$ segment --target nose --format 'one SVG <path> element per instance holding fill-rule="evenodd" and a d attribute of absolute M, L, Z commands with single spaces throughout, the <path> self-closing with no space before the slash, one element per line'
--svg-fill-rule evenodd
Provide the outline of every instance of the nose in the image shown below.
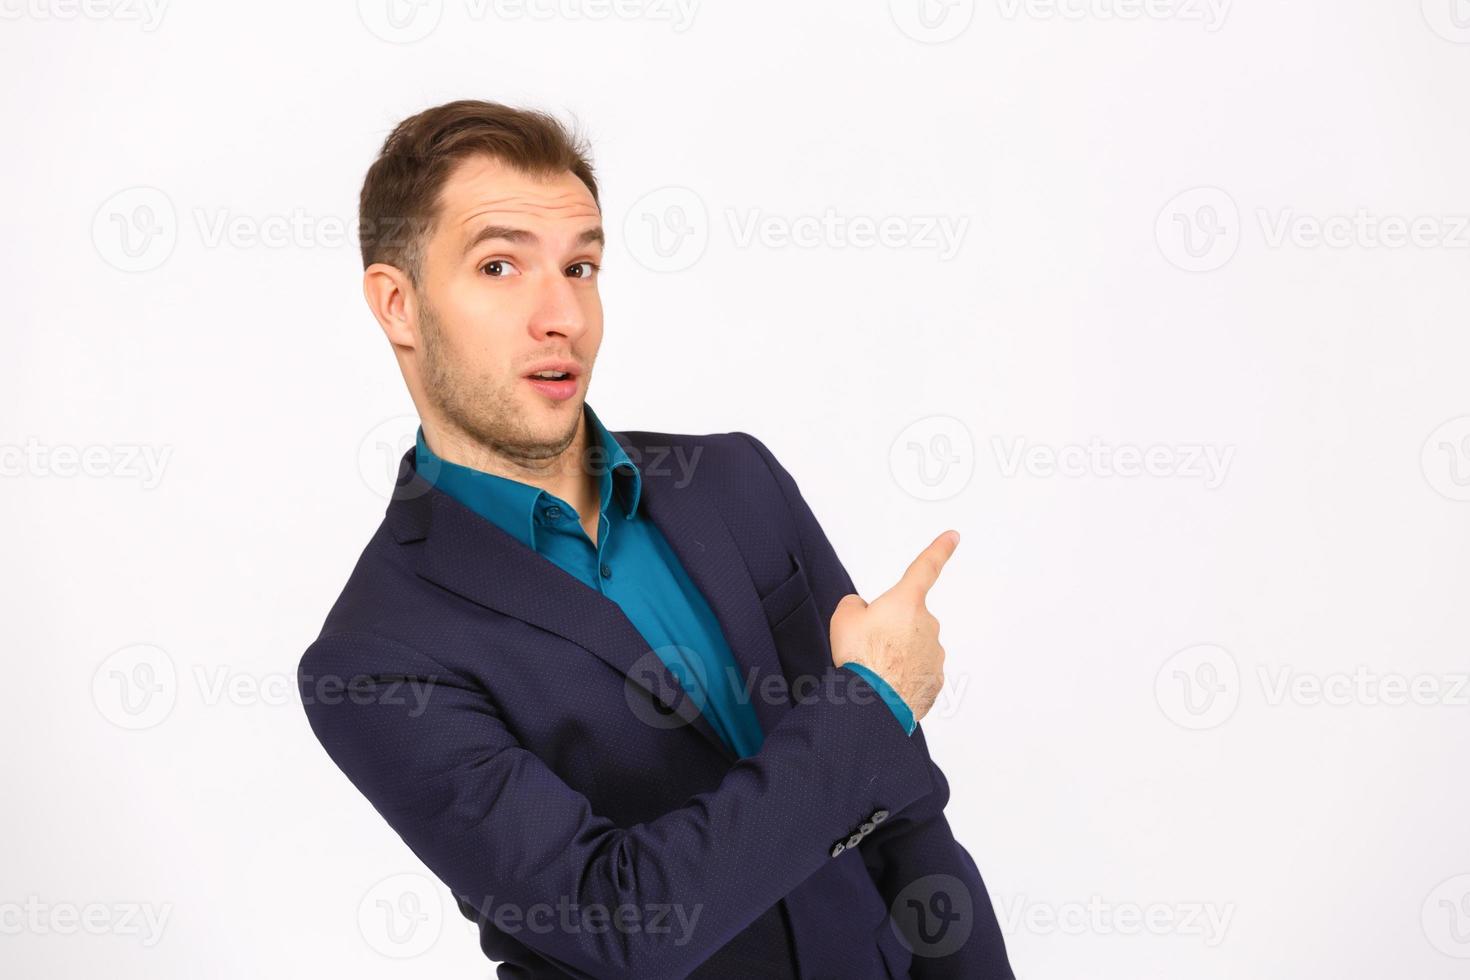
<path fill-rule="evenodd" d="M 533 334 L 538 340 L 553 335 L 560 335 L 575 341 L 587 328 L 587 317 L 582 298 L 571 280 L 562 273 L 544 276 L 538 286 L 535 301 L 535 307 L 529 325 Z"/>

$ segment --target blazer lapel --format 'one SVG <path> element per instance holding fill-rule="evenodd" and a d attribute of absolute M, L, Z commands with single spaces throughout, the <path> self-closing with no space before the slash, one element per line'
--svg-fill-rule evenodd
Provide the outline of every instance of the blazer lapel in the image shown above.
<path fill-rule="evenodd" d="M 790 685 L 785 678 L 761 603 L 732 533 L 712 502 L 713 496 L 699 485 L 697 476 L 691 476 L 687 485 L 680 486 L 671 467 L 644 467 L 639 465 L 642 483 L 639 508 L 647 518 L 653 521 L 679 558 L 683 568 L 711 606 L 742 675 L 734 680 L 740 687 L 740 697 L 750 698 L 762 731 L 769 734 L 791 706 Z M 633 460 L 645 459 L 650 453 L 620 432 L 611 433 Z M 762 697 L 763 685 L 769 676 L 780 678 L 777 698 Z"/>
<path fill-rule="evenodd" d="M 630 714 L 648 724 L 693 728 L 729 763 L 737 759 L 688 695 L 617 604 L 428 483 L 417 471 L 414 448 L 404 455 L 387 520 L 398 543 L 416 549 L 418 575 L 472 602 L 523 621 L 587 649 L 625 677 Z"/>

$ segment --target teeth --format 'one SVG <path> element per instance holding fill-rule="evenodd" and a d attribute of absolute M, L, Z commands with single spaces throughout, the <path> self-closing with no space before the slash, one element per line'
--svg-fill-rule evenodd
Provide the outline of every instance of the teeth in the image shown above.
<path fill-rule="evenodd" d="M 552 380 L 556 380 L 567 376 L 565 372 L 551 371 L 541 371 L 536 373 L 532 376 Z"/>

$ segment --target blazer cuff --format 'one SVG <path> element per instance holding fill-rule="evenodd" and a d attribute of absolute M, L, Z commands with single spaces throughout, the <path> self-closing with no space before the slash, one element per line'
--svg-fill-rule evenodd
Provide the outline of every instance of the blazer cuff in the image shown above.
<path fill-rule="evenodd" d="M 917 725 L 912 711 L 903 699 L 883 678 L 866 666 L 850 660 L 840 666 L 859 675 L 875 690 L 902 726 L 907 735 L 911 735 Z"/>

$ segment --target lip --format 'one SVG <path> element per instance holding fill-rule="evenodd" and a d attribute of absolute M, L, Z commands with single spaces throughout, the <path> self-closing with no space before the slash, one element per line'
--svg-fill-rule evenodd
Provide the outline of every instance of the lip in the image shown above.
<path fill-rule="evenodd" d="M 541 371 L 555 371 L 568 373 L 568 381 L 577 379 L 580 375 L 579 365 L 575 361 L 567 360 L 548 360 L 534 365 L 522 375 L 527 378 Z"/>
<path fill-rule="evenodd" d="M 575 361 L 565 360 L 548 360 L 535 365 L 523 376 L 536 391 L 554 401 L 567 401 L 576 395 L 580 387 L 580 374 L 579 367 Z M 532 377 L 536 372 L 545 370 L 566 372 L 567 377 L 561 380 L 553 381 Z"/>
<path fill-rule="evenodd" d="M 569 378 L 558 381 L 552 381 L 528 378 L 528 383 L 541 394 L 555 401 L 565 401 L 575 396 L 579 388 L 579 381 L 575 378 Z"/>

